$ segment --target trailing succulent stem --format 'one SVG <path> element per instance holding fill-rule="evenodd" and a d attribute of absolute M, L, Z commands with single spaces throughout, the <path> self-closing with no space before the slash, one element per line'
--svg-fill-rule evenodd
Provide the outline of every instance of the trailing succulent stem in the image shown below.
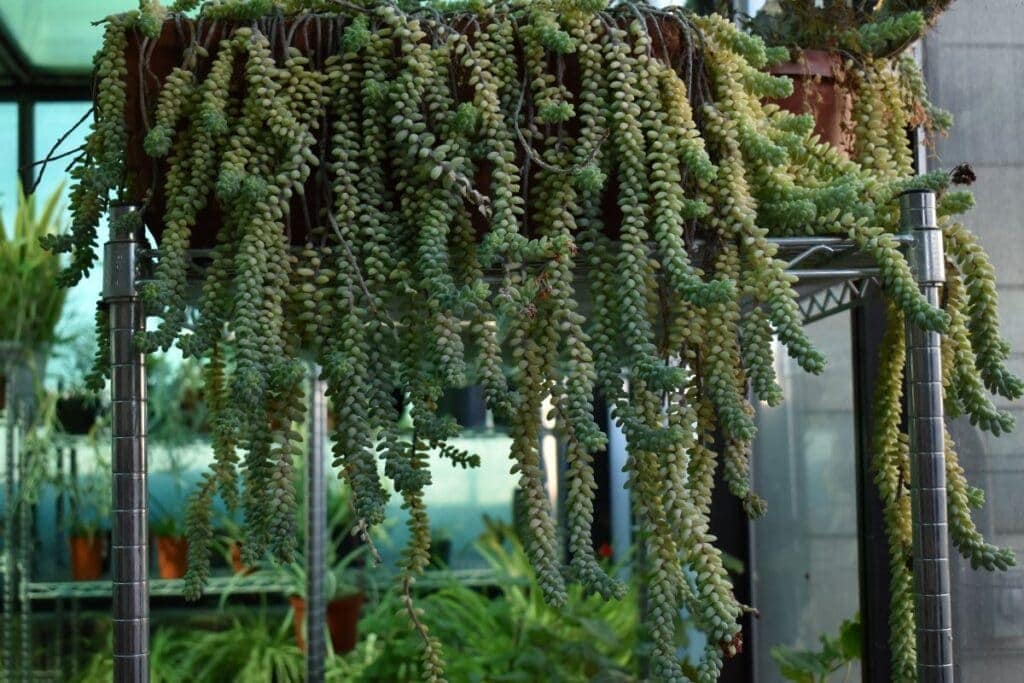
<path fill-rule="evenodd" d="M 592 547 L 596 458 L 608 440 L 594 420 L 595 395 L 602 398 L 630 444 L 626 470 L 643 552 L 651 671 L 659 681 L 716 680 L 725 659 L 739 651 L 743 613 L 709 524 L 716 470 L 752 518 L 766 511 L 751 485 L 750 458 L 756 431 L 752 396 L 776 406 L 783 398 L 774 373 L 777 345 L 809 372 L 820 373 L 826 361 L 807 336 L 791 275 L 771 237 L 810 235 L 850 238 L 878 261 L 890 319 L 879 379 L 874 467 L 885 510 L 893 576 L 892 649 L 897 679 L 914 674 L 907 441 L 901 430 L 904 322 L 943 332 L 947 405 L 996 435 L 1014 426 L 989 394 L 1016 400 L 1024 387 L 1007 369 L 1008 347 L 999 332 L 994 271 L 974 237 L 953 218 L 972 204 L 969 193 L 949 191 L 946 173 L 914 178 L 902 128 L 927 116 L 937 128 L 948 122 L 926 102 L 921 74 L 907 63 L 867 57 L 847 66 L 854 96 L 854 146 L 849 156 L 819 141 L 810 119 L 765 103 L 789 95 L 791 84 L 764 71 L 780 54 L 719 16 L 700 17 L 643 3 L 566 0 L 435 3 L 307 0 L 178 0 L 168 8 L 143 0 L 136 11 L 106 19 L 105 43 L 97 55 L 95 123 L 73 173 L 71 230 L 47 245 L 71 256 L 61 281 L 73 285 L 93 267 L 100 219 L 111 203 L 133 200 L 158 236 L 161 261 L 141 296 L 161 324 L 135 341 L 146 352 L 172 347 L 204 360 L 215 460 L 187 507 L 190 551 L 188 595 L 197 598 L 208 575 L 214 499 L 245 514 L 244 561 L 294 559 L 297 485 L 308 361 L 319 364 L 332 408 L 334 466 L 350 486 L 360 534 L 383 522 L 392 489 L 408 511 L 409 544 L 400 563 L 404 609 L 423 642 L 420 670 L 428 681 L 444 681 L 443 649 L 415 604 L 414 583 L 430 562 L 430 530 L 425 501 L 433 460 L 469 468 L 480 461 L 452 443 L 461 427 L 438 410 L 445 391 L 481 383 L 488 407 L 509 424 L 522 540 L 548 603 L 564 604 L 570 581 L 611 600 L 626 592 Z M 940 192 L 951 282 L 941 311 L 923 299 L 899 247 L 898 193 L 923 186 Z M 1006 568 L 1013 555 L 984 542 L 970 518 L 984 497 L 968 484 L 946 439 L 953 544 L 977 567 Z M 129 74 L 128 45 L 151 46 L 165 35 L 193 36 L 155 93 L 147 64 Z M 565 445 L 565 519 L 556 521 L 539 445 L 545 416 Z M 919 15 L 843 37 L 876 54 L 918 29 Z M 703 657 L 691 669 L 679 661 L 679 620 L 684 607 L 708 637 Z M 194 246 L 212 244 L 192 325 L 186 313 Z M 106 376 L 102 352 L 89 385 L 100 388 Z M 141 97 L 141 118 L 127 112 L 130 92 Z M 102 307 L 96 315 L 101 340 L 109 323 Z"/>

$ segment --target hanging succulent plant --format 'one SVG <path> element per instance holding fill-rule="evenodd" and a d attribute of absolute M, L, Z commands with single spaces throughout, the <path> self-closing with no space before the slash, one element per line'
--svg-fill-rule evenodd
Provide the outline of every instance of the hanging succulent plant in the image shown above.
<path fill-rule="evenodd" d="M 431 480 L 427 454 L 436 450 L 461 467 L 474 461 L 448 444 L 460 427 L 437 412 L 440 397 L 471 374 L 481 379 L 488 405 L 511 425 L 511 455 L 526 519 L 524 543 L 547 601 L 562 604 L 569 580 L 611 599 L 624 589 L 598 562 L 589 543 L 595 490 L 592 455 L 606 440 L 592 420 L 594 394 L 604 395 L 629 442 L 628 479 L 646 558 L 652 670 L 659 680 L 685 680 L 676 652 L 676 621 L 684 606 L 709 636 L 698 679 L 716 681 L 724 658 L 737 653 L 742 614 L 708 525 L 716 468 L 752 517 L 764 513 L 764 503 L 749 487 L 749 459 L 755 432 L 751 394 L 776 405 L 782 398 L 772 367 L 775 337 L 806 371 L 821 372 L 825 362 L 803 329 L 792 281 L 769 236 L 824 235 L 849 237 L 878 260 L 890 315 L 878 405 L 875 465 L 886 510 L 893 570 L 893 652 L 900 681 L 913 674 L 907 439 L 900 431 L 904 320 L 944 334 L 948 403 L 996 434 L 1013 426 L 988 396 L 1020 397 L 1022 385 L 1006 368 L 1007 346 L 999 336 L 993 271 L 971 234 L 950 219 L 946 227 L 951 283 L 942 311 L 923 299 L 898 248 L 896 195 L 913 186 L 946 190 L 948 175 L 914 178 L 902 128 L 925 103 L 921 75 L 901 63 L 868 59 L 849 65 L 856 94 L 856 145 L 851 158 L 816 139 L 812 120 L 763 103 L 787 95 L 791 84 L 762 71 L 778 54 L 724 19 L 639 3 L 572 0 L 448 3 L 444 12 L 416 3 L 224 0 L 203 5 L 197 21 L 182 14 L 197 3 L 177 2 L 168 15 L 154 2 L 107 20 L 107 39 L 99 55 L 96 121 L 75 176 L 73 231 L 49 245 L 73 256 L 64 281 L 73 282 L 92 266 L 99 215 L 114 199 L 136 199 L 162 250 L 156 277 L 143 291 L 146 307 L 162 324 L 136 341 L 145 352 L 177 345 L 204 360 L 216 459 L 189 508 L 189 594 L 198 596 L 207 575 L 213 498 L 244 508 L 247 563 L 269 553 L 284 561 L 294 556 L 294 462 L 302 453 L 294 425 L 303 419 L 302 358 L 320 362 L 337 418 L 332 437 L 336 468 L 350 485 L 361 530 L 384 521 L 389 478 L 409 513 L 410 544 L 401 562 L 406 608 L 424 643 L 423 670 L 428 680 L 444 680 L 442 650 L 413 603 L 411 585 L 429 562 L 430 529 L 423 495 Z M 969 516 L 983 499 L 964 479 L 949 440 L 950 527 L 956 546 L 978 566 L 1003 568 L 1013 556 L 982 541 Z M 568 454 L 567 569 L 538 453 L 542 405 L 548 397 Z M 213 244 L 193 330 L 184 327 L 189 248 Z M 181 60 L 134 69 L 153 52 L 156 40 Z M 968 196 L 948 192 L 941 205 L 947 215 L 969 207 Z M 413 436 L 400 430 L 398 396 L 412 406 Z M 162 84 L 154 99 L 151 70 Z"/>

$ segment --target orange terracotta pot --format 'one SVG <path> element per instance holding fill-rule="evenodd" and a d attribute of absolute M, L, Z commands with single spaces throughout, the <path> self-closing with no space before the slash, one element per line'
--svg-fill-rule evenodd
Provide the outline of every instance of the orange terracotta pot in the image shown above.
<path fill-rule="evenodd" d="M 364 595 L 360 593 L 328 602 L 326 618 L 333 648 L 335 653 L 342 654 L 352 651 L 356 646 L 358 638 L 358 623 L 364 601 Z M 306 610 L 306 600 L 298 596 L 290 596 L 289 600 L 294 612 L 294 630 L 297 644 L 301 650 L 305 651 L 306 643 L 304 635 Z"/>
<path fill-rule="evenodd" d="M 852 114 L 853 102 L 851 92 L 845 84 L 845 70 L 841 59 L 837 54 L 822 50 L 803 50 L 796 60 L 776 65 L 770 69 L 773 75 L 789 77 L 793 82 L 793 92 L 790 97 L 772 102 L 795 114 L 811 113 L 815 121 L 815 131 L 822 140 L 845 152 L 852 150 Z"/>
<path fill-rule="evenodd" d="M 103 561 L 106 549 L 105 539 L 99 535 L 94 536 L 73 536 L 69 538 L 71 570 L 73 581 L 93 581 L 101 578 L 103 571 Z"/>
<path fill-rule="evenodd" d="M 188 566 L 187 560 L 188 544 L 185 538 L 158 536 L 155 539 L 157 549 L 158 571 L 161 579 L 179 579 L 184 577 Z"/>
<path fill-rule="evenodd" d="M 232 544 L 230 551 L 230 556 L 232 568 L 234 573 L 248 575 L 253 573 L 255 569 L 246 565 L 242 559 L 242 551 L 241 544 L 236 542 Z"/>

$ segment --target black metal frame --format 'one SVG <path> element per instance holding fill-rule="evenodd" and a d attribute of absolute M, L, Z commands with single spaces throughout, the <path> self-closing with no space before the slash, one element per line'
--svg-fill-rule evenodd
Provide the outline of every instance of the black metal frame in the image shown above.
<path fill-rule="evenodd" d="M 92 98 L 92 76 L 90 72 L 59 71 L 39 68 L 32 64 L 4 22 L 0 21 L 0 102 L 16 102 L 18 106 L 18 147 L 17 152 L 19 176 L 23 187 L 30 188 L 34 183 L 36 167 L 32 165 L 36 161 L 34 107 L 37 102 L 58 101 L 78 101 L 89 102 Z"/>

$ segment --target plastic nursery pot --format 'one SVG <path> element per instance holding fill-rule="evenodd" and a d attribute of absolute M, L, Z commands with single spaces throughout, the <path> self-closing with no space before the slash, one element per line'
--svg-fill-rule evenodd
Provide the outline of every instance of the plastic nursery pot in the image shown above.
<path fill-rule="evenodd" d="M 829 51 L 809 49 L 799 53 L 796 60 L 775 65 L 769 70 L 773 75 L 789 77 L 793 82 L 793 94 L 786 99 L 771 100 L 782 108 L 795 114 L 811 113 L 815 121 L 814 131 L 826 142 L 845 152 L 849 152 L 852 145 L 852 114 L 853 102 L 851 93 L 845 85 L 845 72 L 841 57 Z"/>
<path fill-rule="evenodd" d="M 88 433 L 94 425 L 99 412 L 99 402 L 95 397 L 87 395 L 71 395 L 64 397 L 58 398 L 56 405 L 56 416 L 60 426 L 65 433 L 73 435 L 83 435 Z"/>
<path fill-rule="evenodd" d="M 92 581 L 100 579 L 103 573 L 103 563 L 106 543 L 104 538 L 98 534 L 91 536 L 73 536 L 69 537 L 71 571 L 72 579 L 76 581 Z"/>
<path fill-rule="evenodd" d="M 355 648 L 358 638 L 358 623 L 364 601 L 364 596 L 361 592 L 328 602 L 326 618 L 333 649 L 336 654 L 343 654 L 351 651 Z M 297 645 L 303 652 L 307 649 L 304 635 L 306 608 L 305 598 L 293 595 L 288 597 L 294 612 L 294 629 Z"/>
<path fill-rule="evenodd" d="M 158 536 L 154 538 L 157 549 L 158 571 L 161 579 L 179 579 L 185 576 L 187 568 L 187 558 L 188 544 L 185 538 Z"/>

